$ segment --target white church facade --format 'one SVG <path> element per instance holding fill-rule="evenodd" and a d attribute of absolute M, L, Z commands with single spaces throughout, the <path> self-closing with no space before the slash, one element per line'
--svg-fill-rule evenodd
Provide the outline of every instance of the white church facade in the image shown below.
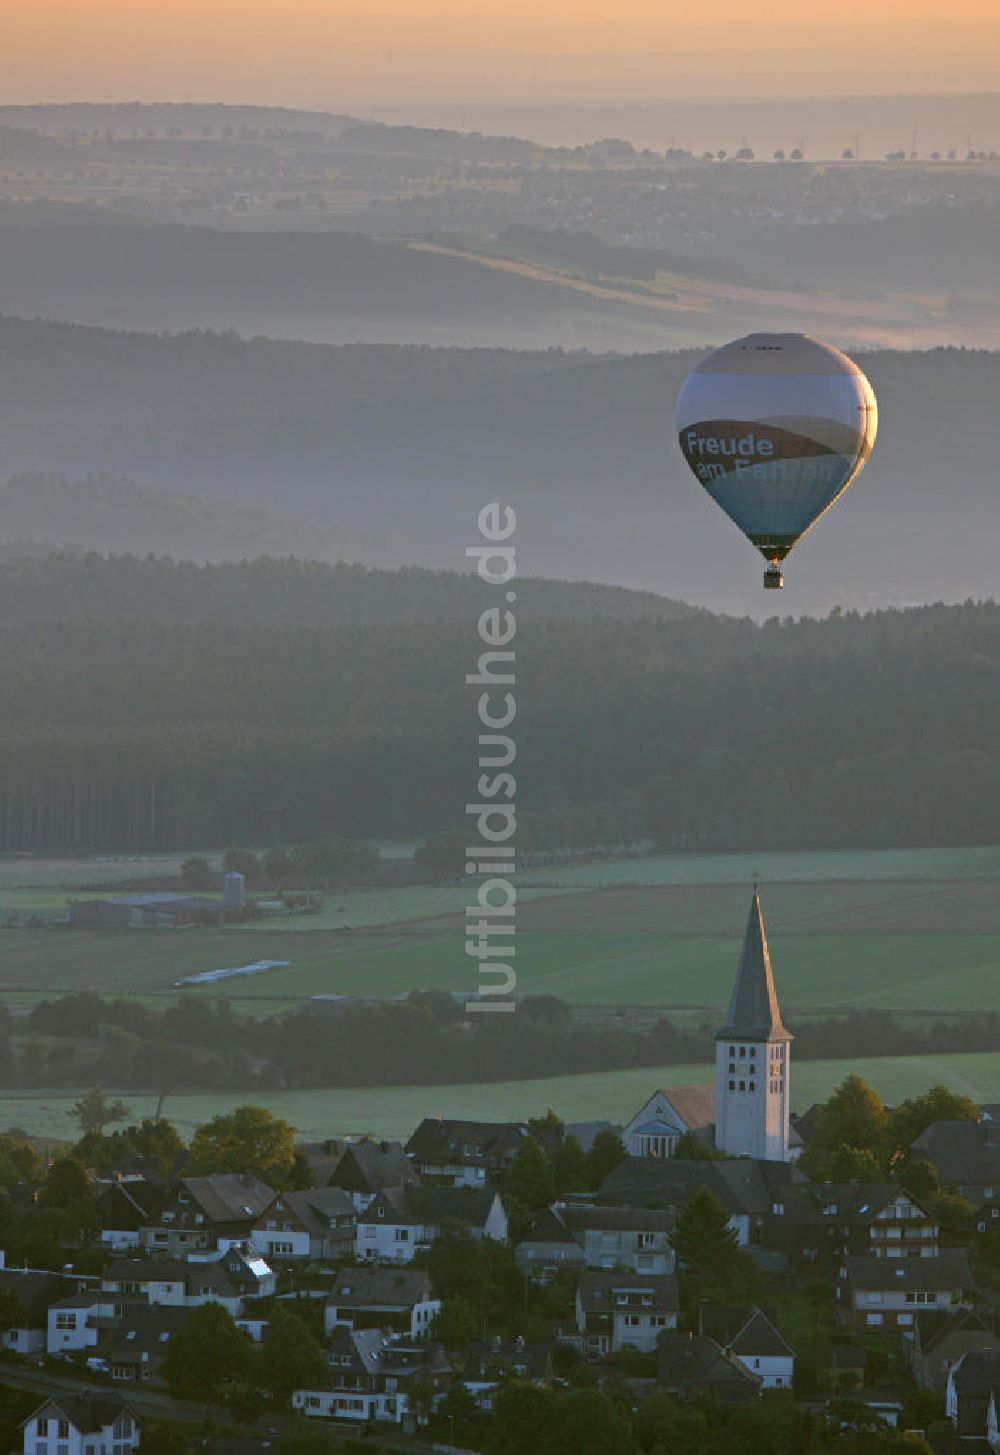
<path fill-rule="evenodd" d="M 682 1086 L 656 1090 L 623 1131 L 623 1142 L 630 1157 L 657 1158 L 672 1156 L 682 1135 L 690 1134 L 712 1143 L 724 1155 L 786 1162 L 795 1160 L 801 1145 L 789 1122 L 790 1047 L 793 1038 L 781 1021 L 758 889 L 755 885 L 727 1020 L 715 1037 L 716 1085 Z"/>

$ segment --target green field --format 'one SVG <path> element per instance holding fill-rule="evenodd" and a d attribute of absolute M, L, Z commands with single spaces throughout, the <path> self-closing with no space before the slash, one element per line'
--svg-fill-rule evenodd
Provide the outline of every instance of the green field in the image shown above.
<path fill-rule="evenodd" d="M 491 1120 L 519 1119 L 542 1114 L 550 1107 L 566 1120 L 604 1119 L 622 1123 L 627 1121 L 656 1087 L 711 1080 L 713 1072 L 707 1063 L 474 1086 L 428 1086 L 294 1092 L 177 1094 L 168 1098 L 163 1111 L 187 1137 L 198 1124 L 249 1099 L 260 1101 L 294 1124 L 302 1137 L 311 1139 L 369 1132 L 375 1136 L 405 1139 L 423 1115 Z M 1000 1100 L 1000 1052 L 920 1058 L 908 1057 L 847 1061 L 815 1061 L 795 1064 L 791 1081 L 793 1106 L 800 1111 L 822 1098 L 851 1071 L 864 1076 L 890 1104 L 941 1082 L 980 1101 Z M 0 1096 L 0 1126 L 15 1125 L 36 1136 L 72 1137 L 74 1125 L 66 1114 L 78 1093 L 43 1094 L 19 1093 Z M 155 1095 L 119 1093 L 136 1118 L 153 1113 L 156 1103 Z"/>
<path fill-rule="evenodd" d="M 186 995 L 224 995 L 248 1010 L 277 1011 L 317 995 L 399 996 L 414 988 L 475 989 L 478 965 L 464 953 L 464 909 L 473 891 L 463 887 L 418 887 L 333 891 L 319 915 L 300 915 L 236 927 L 125 931 L 70 930 L 64 925 L 0 930 L 0 994 L 15 1005 L 80 990 L 150 999 Z M 762 856 L 764 906 L 779 992 L 788 1013 L 871 1007 L 923 1011 L 1000 1009 L 1000 849 Z M 520 876 L 515 964 L 521 993 L 551 993 L 579 1005 L 633 1005 L 715 1015 L 728 1000 L 747 908 L 751 856 L 664 856 L 533 871 Z M 175 991 L 172 983 L 185 975 L 267 959 L 291 962 L 288 969 L 193 990 Z M 63 892 L 47 882 L 51 867 L 30 865 L 45 882 L 18 885 L 0 880 L 0 922 L 4 908 L 61 906 Z M 70 860 L 80 883 L 98 866 Z M 6 864 L 3 876 L 31 876 Z"/>

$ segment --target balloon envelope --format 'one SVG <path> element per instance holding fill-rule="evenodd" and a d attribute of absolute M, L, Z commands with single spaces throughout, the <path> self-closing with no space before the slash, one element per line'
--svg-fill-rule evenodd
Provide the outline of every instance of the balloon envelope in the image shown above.
<path fill-rule="evenodd" d="M 778 562 L 851 484 L 873 449 L 877 425 L 877 404 L 868 379 L 846 355 L 819 341 L 800 334 L 753 334 L 720 348 L 703 360 L 687 379 L 678 398 L 677 421 L 680 448 L 692 472 L 716 502 L 770 562 Z"/>

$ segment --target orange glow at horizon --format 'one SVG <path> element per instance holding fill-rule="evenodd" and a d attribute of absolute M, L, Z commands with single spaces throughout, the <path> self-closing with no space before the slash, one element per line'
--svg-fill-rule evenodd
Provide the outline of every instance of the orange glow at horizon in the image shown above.
<path fill-rule="evenodd" d="M 408 5 L 391 0 L 105 0 L 3 0 L 4 42 L 0 62 L 0 101 L 166 99 L 244 101 L 329 108 L 460 101 L 609 103 L 702 96 L 788 96 L 913 91 L 1000 90 L 1000 9 L 995 0 L 959 0 L 947 9 L 937 0 L 880 0 L 875 10 L 862 0 L 819 0 L 804 15 L 800 0 L 773 0 L 752 6 L 732 0 L 704 0 L 692 21 L 692 8 L 649 0 L 628 0 L 624 14 L 605 0 L 420 0 Z"/>

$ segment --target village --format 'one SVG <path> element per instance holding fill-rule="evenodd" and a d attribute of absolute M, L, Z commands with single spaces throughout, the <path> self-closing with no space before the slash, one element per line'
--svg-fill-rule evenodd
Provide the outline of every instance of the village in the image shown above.
<path fill-rule="evenodd" d="M 728 1015 L 716 1037 L 716 1084 L 655 1089 L 627 1124 L 562 1122 L 552 1112 L 525 1123 L 419 1117 L 406 1143 L 346 1136 L 293 1144 L 291 1128 L 263 1108 L 243 1107 L 199 1129 L 188 1149 L 164 1121 L 106 1132 L 114 1117 L 98 1090 L 90 1094 L 91 1128 L 72 1152 L 47 1160 L 11 1133 L 2 1139 L 0 1390 L 14 1448 L 28 1455 L 127 1455 L 133 1451 L 312 1451 L 311 1438 L 372 1437 L 394 1448 L 504 1451 L 527 1420 L 539 1452 L 560 1449 L 544 1432 L 581 1426 L 574 1451 L 825 1450 L 832 1435 L 857 1437 L 850 1450 L 998 1451 L 1000 1436 L 1000 1111 L 939 1088 L 890 1109 L 856 1076 L 798 1118 L 790 1113 L 791 1037 L 781 1020 L 759 894 L 755 888 Z M 214 1408 L 228 1434 L 191 1421 Z"/>

